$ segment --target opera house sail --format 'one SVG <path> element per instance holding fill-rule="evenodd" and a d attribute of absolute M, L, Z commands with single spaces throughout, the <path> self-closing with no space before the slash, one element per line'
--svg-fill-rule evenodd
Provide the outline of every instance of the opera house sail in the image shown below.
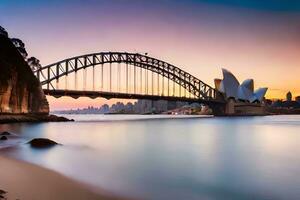
<path fill-rule="evenodd" d="M 215 79 L 215 86 L 217 90 L 221 92 L 228 103 L 227 113 L 233 113 L 252 114 L 257 113 L 261 114 L 263 112 L 261 109 L 259 110 L 256 108 L 262 108 L 262 102 L 268 89 L 269 88 L 260 88 L 254 91 L 254 79 L 247 79 L 240 84 L 237 78 L 228 70 L 222 68 L 223 79 Z"/>

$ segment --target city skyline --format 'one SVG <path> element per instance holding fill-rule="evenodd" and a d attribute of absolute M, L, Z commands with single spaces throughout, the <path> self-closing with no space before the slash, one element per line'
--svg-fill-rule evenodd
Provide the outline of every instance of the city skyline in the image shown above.
<path fill-rule="evenodd" d="M 259 1 L 242 1 L 245 3 L 237 3 L 229 0 L 223 1 L 212 0 L 194 1 L 148 1 L 87 1 L 83 4 L 79 1 L 50 2 L 42 1 L 3 1 L 0 5 L 0 22 L 9 32 L 12 37 L 18 37 L 24 41 L 29 55 L 39 58 L 42 65 L 48 64 L 70 57 L 87 53 L 105 51 L 124 51 L 146 53 L 180 67 L 213 86 L 213 79 L 221 77 L 221 68 L 225 67 L 236 74 L 239 80 L 253 78 L 259 86 L 269 87 L 267 98 L 284 98 L 286 93 L 290 91 L 296 96 L 300 95 L 299 87 L 300 81 L 297 75 L 300 71 L 300 37 L 300 5 L 295 1 L 288 1 L 284 3 L 274 0 L 267 3 L 259 3 Z M 90 105 L 100 105 L 107 102 L 102 99 L 93 100 L 86 98 L 75 100 L 65 97 L 57 100 L 51 97 L 49 101 L 52 109 L 83 107 Z M 114 99 L 111 103 L 119 101 Z M 62 4 L 57 7 L 58 3 Z"/>

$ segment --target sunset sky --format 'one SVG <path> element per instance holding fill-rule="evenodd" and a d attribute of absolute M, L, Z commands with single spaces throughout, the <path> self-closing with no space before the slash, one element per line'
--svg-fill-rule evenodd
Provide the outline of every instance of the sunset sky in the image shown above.
<path fill-rule="evenodd" d="M 40 59 L 43 66 L 70 57 L 87 53 L 106 51 L 148 52 L 151 57 L 158 58 L 173 64 L 192 74 L 207 83 L 213 86 L 213 78 L 222 77 L 221 68 L 225 68 L 233 72 L 241 82 L 247 78 L 254 78 L 256 87 L 269 87 L 267 98 L 284 98 L 286 92 L 292 91 L 295 96 L 300 94 L 300 1 L 295 0 L 174 0 L 63 0 L 42 1 L 36 0 L 0 0 L 0 25 L 6 28 L 11 37 L 18 37 L 25 42 L 29 56 L 34 56 Z M 84 107 L 90 105 L 98 106 L 107 101 L 103 99 L 92 100 L 87 98 L 76 100 L 67 97 L 59 99 L 49 98 L 50 104 L 52 109 Z"/>

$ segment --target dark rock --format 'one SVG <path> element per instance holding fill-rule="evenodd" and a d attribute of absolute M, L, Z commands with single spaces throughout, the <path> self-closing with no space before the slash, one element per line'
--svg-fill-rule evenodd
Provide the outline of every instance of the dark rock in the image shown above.
<path fill-rule="evenodd" d="M 66 122 L 73 121 L 75 120 L 71 120 L 64 117 L 61 117 L 53 115 L 32 114 L 1 114 L 1 111 L 0 113 L 0 124 L 3 123 L 11 123 L 28 122 L 32 122 L 36 123 L 41 122 Z M 0 90 L 1 90 L 1 86 L 0 85 Z M 0 95 L 0 100 L 1 98 L 1 94 Z M 13 133 L 10 134 L 13 135 Z M 0 135 L 1 137 L 1 132 Z M 0 92 L 1 93 L 1 91 Z"/>
<path fill-rule="evenodd" d="M 47 119 L 47 121 L 54 122 L 60 122 L 75 121 L 72 119 L 68 119 L 64 117 L 53 115 L 49 115 Z"/>
<path fill-rule="evenodd" d="M 3 190 L 0 189 L 0 199 L 5 199 L 5 196 L 4 196 L 7 192 Z"/>
<path fill-rule="evenodd" d="M 58 143 L 56 143 L 56 142 L 49 139 L 43 138 L 36 138 L 34 139 L 29 142 L 27 143 L 29 143 L 31 147 L 36 148 L 48 148 L 58 145 Z"/>
<path fill-rule="evenodd" d="M 1 135 L 0 140 L 6 140 L 9 139 L 5 136 L 2 136 Z"/>
<path fill-rule="evenodd" d="M 1 133 L 0 132 L 0 136 L 8 136 L 12 134 L 10 133 L 5 131 Z"/>
<path fill-rule="evenodd" d="M 7 192 L 3 190 L 0 189 L 0 194 L 6 194 Z"/>

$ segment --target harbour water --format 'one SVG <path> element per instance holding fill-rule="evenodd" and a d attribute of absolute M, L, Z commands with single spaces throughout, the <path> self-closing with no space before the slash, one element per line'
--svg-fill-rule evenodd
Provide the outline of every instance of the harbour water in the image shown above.
<path fill-rule="evenodd" d="M 16 147 L 7 149 L 1 153 L 51 169 L 74 179 L 122 196 L 150 200 L 181 199 L 232 199 L 300 199 L 300 116 L 278 116 L 231 118 L 222 117 L 218 118 L 210 117 L 182 118 L 170 119 L 170 116 L 102 115 L 79 115 L 69 116 L 65 117 L 74 118 L 76 122 L 44 123 L 27 123 L 0 125 L 0 131 L 9 131 L 19 136 L 16 140 L 21 144 Z M 32 149 L 25 143 L 35 137 L 45 137 L 62 144 L 51 149 L 39 150 Z"/>

